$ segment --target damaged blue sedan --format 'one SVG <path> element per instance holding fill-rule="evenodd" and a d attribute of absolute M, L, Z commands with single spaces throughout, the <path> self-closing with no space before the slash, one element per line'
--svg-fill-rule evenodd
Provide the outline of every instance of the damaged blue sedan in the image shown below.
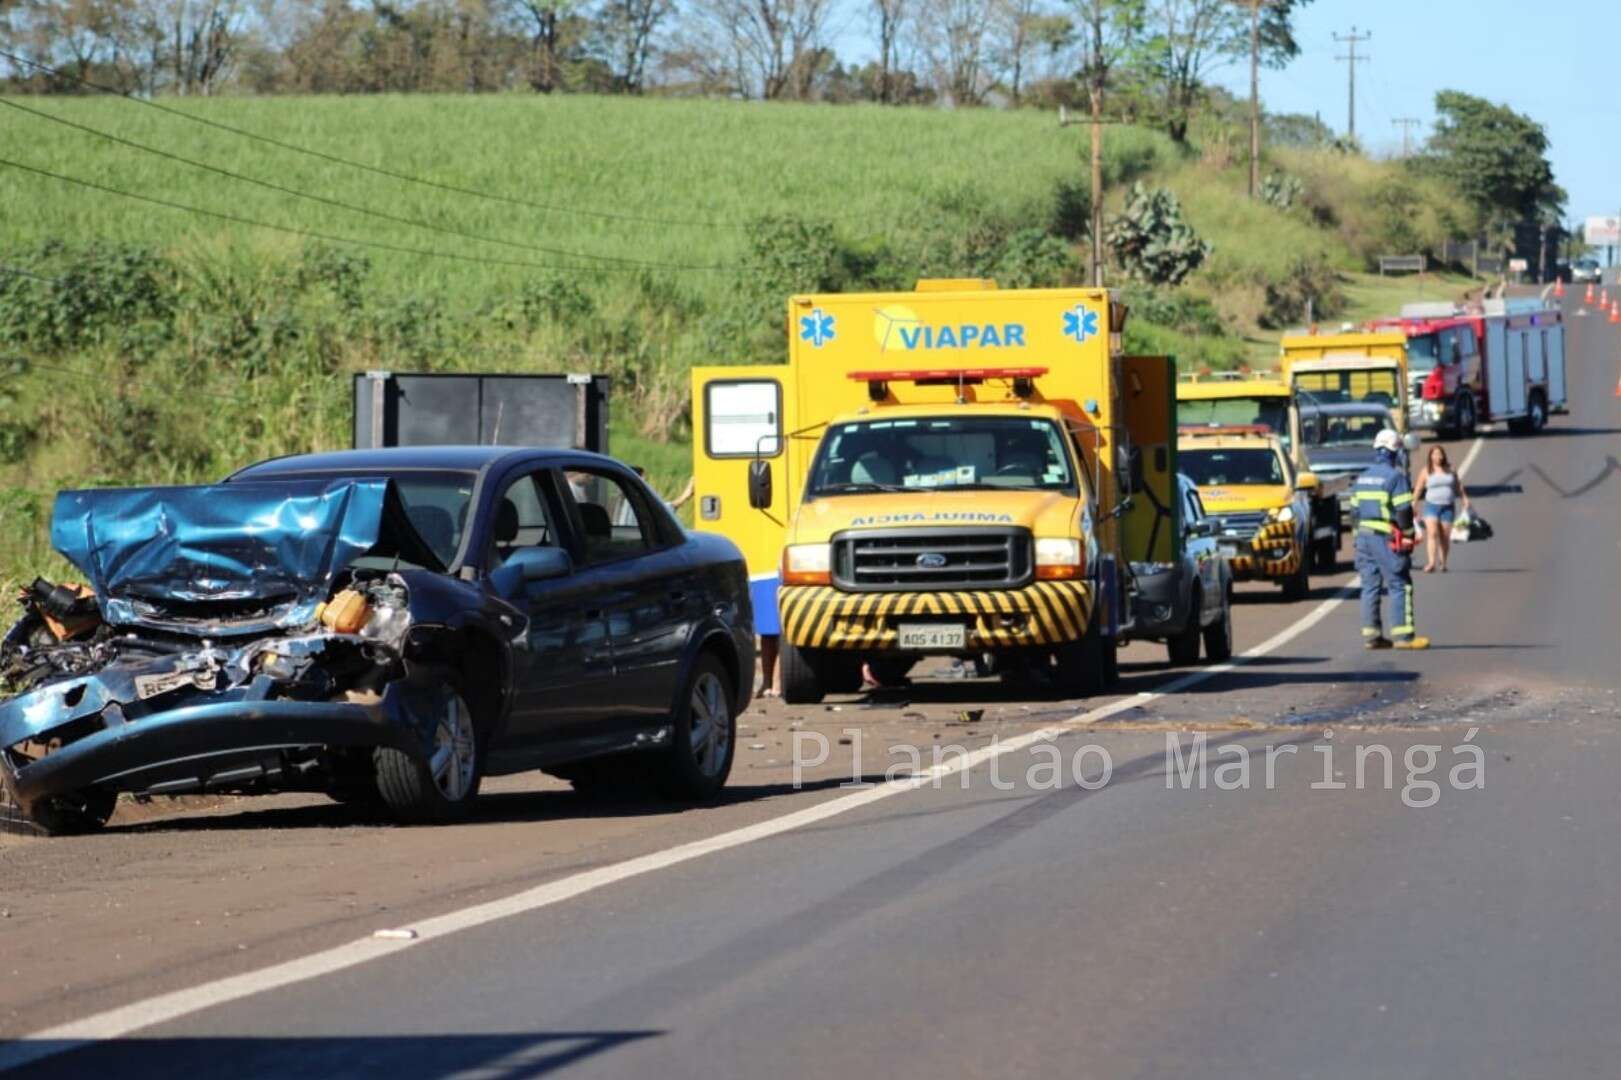
<path fill-rule="evenodd" d="M 586 790 L 642 785 L 681 799 L 712 799 L 730 774 L 738 715 L 751 693 L 754 643 L 746 570 L 737 548 L 724 538 L 688 532 L 631 469 L 595 454 L 492 447 L 439 447 L 340 452 L 282 458 L 249 467 L 213 486 L 67 491 L 57 496 L 51 542 L 86 578 L 85 586 L 38 581 L 21 596 L 23 615 L 0 642 L 0 677 L 14 696 L 0 705 L 0 773 L 7 813 L 48 833 L 83 831 L 106 823 L 120 794 L 319 792 L 343 801 L 378 803 L 403 821 L 447 821 L 466 814 L 484 776 L 543 768 Z"/>

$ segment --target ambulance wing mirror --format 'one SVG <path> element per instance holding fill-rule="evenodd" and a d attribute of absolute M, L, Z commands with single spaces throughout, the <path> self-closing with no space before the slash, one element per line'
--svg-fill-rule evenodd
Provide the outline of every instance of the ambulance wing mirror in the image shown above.
<path fill-rule="evenodd" d="M 748 479 L 748 494 L 750 506 L 757 510 L 767 510 L 773 503 L 773 476 L 770 462 L 762 459 L 755 459 L 749 464 Z"/>
<path fill-rule="evenodd" d="M 1411 452 L 1418 450 L 1421 444 L 1420 438 L 1412 432 L 1408 432 L 1403 438 L 1403 444 L 1407 451 Z"/>

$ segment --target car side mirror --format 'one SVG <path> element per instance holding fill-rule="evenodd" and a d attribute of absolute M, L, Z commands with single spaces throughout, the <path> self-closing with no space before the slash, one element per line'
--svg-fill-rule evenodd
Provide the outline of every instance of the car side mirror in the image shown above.
<path fill-rule="evenodd" d="M 773 480 L 770 462 L 759 459 L 750 462 L 748 477 L 748 494 L 750 506 L 757 510 L 767 510 L 773 503 Z"/>
<path fill-rule="evenodd" d="M 1312 491 L 1318 489 L 1320 485 L 1320 480 L 1314 472 L 1304 471 L 1296 475 L 1296 489 L 1302 491 Z"/>
<path fill-rule="evenodd" d="M 1421 444 L 1420 438 L 1414 433 L 1408 431 L 1403 438 L 1403 446 L 1410 452 L 1417 450 Z"/>
<path fill-rule="evenodd" d="M 1205 519 L 1189 524 L 1186 531 L 1188 537 L 1195 539 L 1212 537 L 1215 532 L 1215 523 L 1209 519 Z"/>
<path fill-rule="evenodd" d="M 555 579 L 567 576 L 573 572 L 572 559 L 567 551 L 556 547 L 524 547 L 516 550 L 491 575 L 492 584 L 500 595 L 509 596 L 518 592 L 520 586 L 528 583 Z"/>

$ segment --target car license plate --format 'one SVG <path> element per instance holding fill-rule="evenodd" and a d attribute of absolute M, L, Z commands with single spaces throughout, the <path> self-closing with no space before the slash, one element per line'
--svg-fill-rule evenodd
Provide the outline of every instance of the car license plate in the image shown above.
<path fill-rule="evenodd" d="M 1223 557 L 1232 558 L 1237 556 L 1238 552 L 1237 545 L 1224 543 L 1218 545 L 1219 552 Z"/>
<path fill-rule="evenodd" d="M 966 648 L 966 626 L 959 624 L 919 624 L 903 623 L 898 626 L 899 648 L 916 650 L 961 649 Z"/>

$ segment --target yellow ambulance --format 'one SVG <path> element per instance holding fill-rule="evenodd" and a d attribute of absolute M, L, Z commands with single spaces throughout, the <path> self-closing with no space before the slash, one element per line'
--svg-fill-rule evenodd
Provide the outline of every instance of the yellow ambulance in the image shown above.
<path fill-rule="evenodd" d="M 1395 330 L 1348 330 L 1328 334 L 1308 333 L 1283 336 L 1280 343 L 1280 366 L 1285 379 L 1301 401 L 1308 404 L 1375 403 L 1386 406 L 1399 433 L 1408 431 L 1408 384 L 1405 334 Z"/>
<path fill-rule="evenodd" d="M 913 292 L 794 296 L 789 303 L 787 364 L 702 367 L 693 372 L 696 519 L 699 527 L 733 537 L 749 559 L 759 631 L 781 633 L 782 694 L 796 703 L 861 688 L 864 663 L 883 681 L 900 680 L 924 656 L 951 656 L 1008 671 L 1031 671 L 1077 693 L 1099 689 L 1113 677 L 1116 645 L 1130 629 L 1130 560 L 1170 562 L 1182 530 L 1175 490 L 1174 372 L 1169 358 L 1123 358 L 1118 347 L 1125 311 L 1101 289 L 999 290 L 991 280 L 922 281 Z"/>

